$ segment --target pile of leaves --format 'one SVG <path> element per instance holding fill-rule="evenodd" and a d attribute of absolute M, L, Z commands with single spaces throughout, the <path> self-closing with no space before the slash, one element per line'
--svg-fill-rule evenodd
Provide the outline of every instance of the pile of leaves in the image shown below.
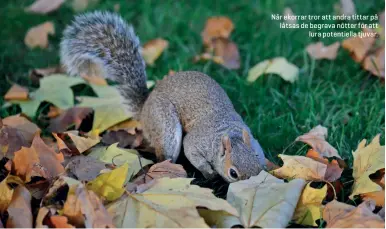
<path fill-rule="evenodd" d="M 306 226 L 351 227 L 384 227 L 384 147 L 379 144 L 379 134 L 367 145 L 364 139 L 353 153 L 354 162 L 353 169 L 349 169 L 337 150 L 326 141 L 327 129 L 320 125 L 294 140 L 309 144 L 310 149 L 305 156 L 279 155 L 284 164 L 280 167 L 268 161 L 269 172 L 263 171 L 257 176 L 230 184 L 226 200 L 216 197 L 210 189 L 191 184 L 192 178 L 188 178 L 183 166 L 166 161 L 157 163 L 142 156 L 142 151 L 153 152 L 142 140 L 141 126 L 124 110 L 116 87 L 108 85 L 102 78 L 78 78 L 55 74 L 40 78 L 40 87 L 32 92 L 18 85 L 13 85 L 5 96 L 9 103 L 19 105 L 23 113 L 0 120 L 0 147 L 2 154 L 0 165 L 0 205 L 1 223 L 7 227 L 167 227 L 230 227 L 238 225 L 246 227 L 285 227 L 290 223 Z M 31 120 L 40 106 L 47 102 L 51 104 L 46 114 L 38 116 L 36 120 L 45 119 L 47 127 L 45 133 Z M 73 86 L 88 85 L 96 96 L 79 96 L 74 99 Z M 343 181 L 340 176 L 346 171 L 352 173 L 353 181 Z M 350 194 L 345 192 L 344 182 L 353 182 Z M 90 128 L 87 132 L 81 130 L 81 126 L 88 121 Z"/>
<path fill-rule="evenodd" d="M 320 125 L 293 140 L 307 144 L 310 148 L 305 155 L 277 155 L 282 161 L 281 167 L 267 160 L 267 170 L 246 180 L 230 183 L 225 199 L 214 196 L 213 190 L 193 184 L 183 166 L 166 161 L 156 163 L 152 158 L 153 150 L 143 139 L 141 126 L 123 107 L 122 99 L 115 86 L 109 85 L 104 79 L 96 77 L 67 77 L 59 66 L 33 70 L 30 75 L 32 81 L 39 85 L 38 89 L 32 91 L 15 83 L 3 98 L 8 102 L 3 107 L 19 107 L 22 113 L 0 119 L 0 227 L 48 227 L 61 228 L 84 227 L 123 227 L 127 228 L 142 227 L 285 227 L 291 224 L 310 227 L 384 227 L 384 199 L 385 147 L 380 145 L 378 134 L 368 145 L 366 140 L 362 140 L 353 152 L 353 167 L 349 168 L 340 154 L 327 140 L 328 129 Z M 230 69 L 237 69 L 241 66 L 237 44 L 229 38 L 235 27 L 228 17 L 209 17 L 202 33 L 204 53 L 197 56 L 195 60 L 211 60 Z M 380 77 L 384 77 L 384 45 L 378 42 L 385 37 L 371 39 L 351 38 L 343 41 L 342 45 L 363 68 Z M 249 72 L 247 81 L 252 82 L 262 75 L 272 73 L 278 75 L 290 83 L 298 80 L 299 68 L 283 57 L 275 57 L 257 64 Z M 48 34 L 54 34 L 54 22 L 46 22 L 27 32 L 25 43 L 30 48 L 47 48 L 49 44 Z M 141 51 L 147 64 L 151 66 L 168 46 L 168 41 L 158 38 L 144 44 Z M 312 58 L 334 60 L 341 44 L 336 43 L 326 47 L 321 42 L 308 46 L 306 50 Z M 32 13 L 45 14 L 58 8 L 66 1 L 60 0 L 38 0 L 25 10 Z M 74 10 L 80 11 L 91 1 L 73 1 Z M 74 87 L 84 89 L 89 92 L 76 96 Z M 288 7 L 283 14 L 294 14 Z M 148 82 L 148 87 L 152 86 L 155 82 Z"/>

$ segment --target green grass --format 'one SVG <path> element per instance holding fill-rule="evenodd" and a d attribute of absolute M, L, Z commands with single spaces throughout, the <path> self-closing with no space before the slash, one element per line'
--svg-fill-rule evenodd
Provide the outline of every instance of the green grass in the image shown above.
<path fill-rule="evenodd" d="M 384 132 L 384 98 L 385 90 L 382 82 L 376 77 L 361 69 L 359 65 L 352 60 L 347 52 L 341 48 L 337 59 L 333 61 L 313 61 L 305 52 L 306 45 L 321 39 L 308 37 L 308 30 L 289 30 L 279 29 L 278 22 L 271 21 L 271 14 L 275 13 L 282 14 L 284 7 L 291 7 L 295 14 L 333 14 L 335 0 L 311 0 L 211 1 L 198 0 L 192 1 L 126 1 L 102 1 L 91 10 L 97 9 L 112 11 L 115 3 L 120 3 L 120 14 L 129 22 L 133 24 L 142 42 L 161 37 L 169 41 L 169 47 L 156 62 L 156 66 L 147 68 L 149 79 L 160 79 L 171 69 L 178 71 L 185 70 L 197 70 L 206 73 L 215 79 L 227 92 L 234 104 L 236 109 L 243 117 L 259 140 L 269 159 L 277 161 L 276 156 L 292 143 L 296 137 L 319 124 L 326 126 L 329 130 L 328 140 L 339 152 L 342 157 L 351 160 L 351 153 L 363 138 L 372 139 L 376 134 Z M 25 13 L 23 9 L 34 1 L 30 0 L 2 0 L 0 4 L 0 21 L 2 26 L 0 30 L 0 95 L 4 95 L 13 81 L 28 86 L 28 71 L 34 68 L 51 66 L 59 63 L 58 52 L 62 29 L 72 20 L 74 14 L 68 2 L 57 11 L 44 16 Z M 238 45 L 241 56 L 241 69 L 232 71 L 213 63 L 193 63 L 192 58 L 202 51 L 201 31 L 208 16 L 224 15 L 230 17 L 236 26 L 231 37 Z M 260 61 L 282 55 L 300 68 L 299 80 L 291 85 L 275 75 L 268 75 L 261 77 L 252 84 L 247 84 L 245 80 L 249 69 Z M 56 35 L 50 37 L 50 47 L 46 50 L 28 50 L 23 41 L 28 28 L 52 19 L 55 24 Z M 376 14 L 384 9 L 384 1 L 370 0 L 368 1 L 355 1 L 358 14 Z M 305 151 L 301 142 L 292 145 L 285 151 L 289 154 L 298 154 Z M 329 44 L 344 38 L 325 38 L 323 42 Z M 1 109 L 0 113 L 1 117 L 9 115 L 9 110 Z"/>

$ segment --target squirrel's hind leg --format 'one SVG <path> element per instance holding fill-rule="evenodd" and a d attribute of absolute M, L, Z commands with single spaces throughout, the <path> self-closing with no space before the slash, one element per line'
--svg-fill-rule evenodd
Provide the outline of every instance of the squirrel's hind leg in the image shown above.
<path fill-rule="evenodd" d="M 165 159 L 170 159 L 175 163 L 181 151 L 182 137 L 182 128 L 176 109 L 172 103 L 167 99 L 158 94 L 152 93 L 145 103 L 141 113 L 142 115 L 141 120 L 143 120 L 142 124 L 145 137 L 150 141 L 151 145 L 155 148 L 157 158 L 160 162 Z"/>

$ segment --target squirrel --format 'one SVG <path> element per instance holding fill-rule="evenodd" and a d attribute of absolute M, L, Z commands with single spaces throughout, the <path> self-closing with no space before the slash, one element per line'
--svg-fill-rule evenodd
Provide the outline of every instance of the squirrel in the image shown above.
<path fill-rule="evenodd" d="M 195 71 L 183 71 L 165 77 L 157 82 L 153 90 L 149 91 L 146 84 L 145 62 L 141 55 L 139 38 L 135 34 L 132 26 L 127 24 L 120 16 L 114 13 L 96 11 L 76 16 L 73 22 L 64 31 L 60 47 L 61 62 L 70 76 L 83 75 L 100 75 L 118 83 L 118 89 L 125 102 L 124 106 L 139 120 L 142 126 L 144 137 L 154 148 L 158 160 L 170 159 L 175 163 L 182 149 L 187 159 L 209 180 L 220 174 L 226 181 L 231 182 L 245 179 L 258 174 L 265 166 L 265 157 L 262 148 L 240 116 L 235 110 L 233 105 L 226 93 L 216 81 L 203 73 Z"/>

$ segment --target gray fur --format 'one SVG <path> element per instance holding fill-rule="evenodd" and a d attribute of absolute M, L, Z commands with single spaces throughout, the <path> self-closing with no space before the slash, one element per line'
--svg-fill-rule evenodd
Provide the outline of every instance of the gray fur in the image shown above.
<path fill-rule="evenodd" d="M 118 15 L 106 12 L 95 12 L 81 15 L 76 17 L 72 24 L 65 29 L 60 47 L 61 60 L 70 75 L 80 75 L 85 74 L 91 76 L 95 74 L 100 74 L 107 78 L 117 82 L 121 85 L 121 91 L 129 111 L 135 114 L 139 113 L 140 109 L 144 102 L 148 94 L 148 90 L 146 86 L 146 80 L 145 63 L 139 52 L 140 45 L 138 37 L 134 33 L 132 26 L 130 26 Z"/>
<path fill-rule="evenodd" d="M 158 159 L 171 159 L 175 162 L 180 152 L 182 142 L 186 156 L 194 166 L 200 170 L 206 178 L 219 174 L 230 182 L 235 181 L 229 178 L 227 169 L 229 165 L 237 169 L 240 175 L 239 179 L 245 179 L 260 172 L 265 164 L 264 154 L 258 142 L 253 137 L 249 129 L 235 110 L 225 91 L 212 79 L 203 73 L 192 71 L 179 72 L 172 76 L 167 76 L 158 82 L 153 91 L 149 95 L 146 86 L 145 64 L 139 52 L 139 42 L 132 29 L 117 15 L 106 13 L 97 12 L 78 16 L 73 23 L 65 30 L 61 48 L 62 63 L 66 66 L 71 75 L 88 74 L 100 74 L 115 81 L 120 84 L 120 91 L 126 102 L 129 111 L 136 113 L 142 124 L 145 138 L 149 141 L 156 150 Z M 228 161 L 224 156 L 224 147 L 221 139 L 227 134 L 232 145 Z M 251 142 L 250 147 L 243 141 L 243 129 L 250 135 Z M 181 139 L 184 132 L 185 138 Z"/>

